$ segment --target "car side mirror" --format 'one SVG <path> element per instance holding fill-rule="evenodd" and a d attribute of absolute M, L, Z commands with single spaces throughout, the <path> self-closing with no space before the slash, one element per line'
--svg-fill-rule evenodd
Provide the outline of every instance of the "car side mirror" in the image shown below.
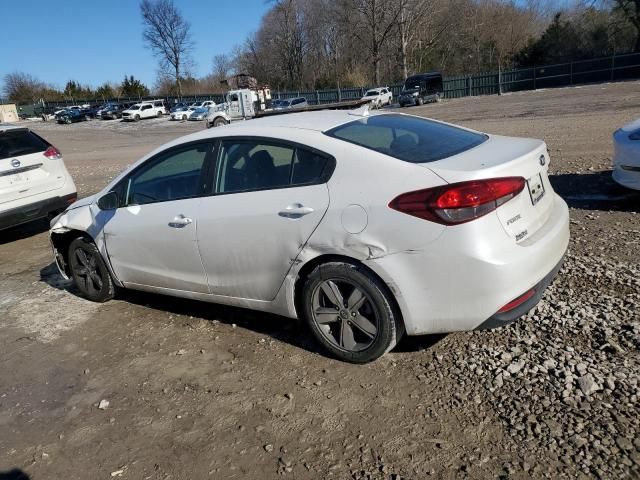
<path fill-rule="evenodd" d="M 115 191 L 111 191 L 104 195 L 99 199 L 97 203 L 98 207 L 102 210 L 113 210 L 117 209 L 119 205 L 119 200 L 118 195 Z"/>

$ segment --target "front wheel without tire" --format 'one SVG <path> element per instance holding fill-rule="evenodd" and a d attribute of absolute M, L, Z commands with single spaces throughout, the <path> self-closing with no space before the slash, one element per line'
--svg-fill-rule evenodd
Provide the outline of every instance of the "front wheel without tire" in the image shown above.
<path fill-rule="evenodd" d="M 354 363 L 366 363 L 379 358 L 394 347 L 402 334 L 403 327 L 387 289 L 381 281 L 368 271 L 357 265 L 336 262 L 320 265 L 309 276 L 304 285 L 302 295 L 302 311 L 304 319 L 314 336 L 326 351 L 342 360 Z"/>
<path fill-rule="evenodd" d="M 82 296 L 90 300 L 97 302 L 104 302 L 113 298 L 115 294 L 115 287 L 109 271 L 100 254 L 95 244 L 86 238 L 80 237 L 71 242 L 68 253 L 69 265 L 73 279 Z"/>

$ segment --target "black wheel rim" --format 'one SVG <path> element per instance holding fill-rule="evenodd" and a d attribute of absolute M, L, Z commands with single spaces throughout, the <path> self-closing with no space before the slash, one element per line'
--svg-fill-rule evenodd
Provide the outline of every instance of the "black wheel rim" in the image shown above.
<path fill-rule="evenodd" d="M 90 295 L 97 295 L 102 289 L 104 284 L 103 273 L 98 264 L 97 256 L 93 253 L 81 247 L 77 247 L 73 252 L 71 258 L 71 262 L 78 288 L 84 293 Z"/>
<path fill-rule="evenodd" d="M 356 284 L 342 279 L 328 279 L 321 282 L 313 291 L 311 310 L 313 320 L 317 328 L 330 344 L 341 350 L 349 352 L 360 352 L 370 347 L 377 337 L 379 325 L 379 314 L 368 295 Z"/>

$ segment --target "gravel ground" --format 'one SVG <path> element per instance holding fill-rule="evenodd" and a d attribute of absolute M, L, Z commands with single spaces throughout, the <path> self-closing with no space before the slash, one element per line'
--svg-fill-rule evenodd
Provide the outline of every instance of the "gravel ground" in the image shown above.
<path fill-rule="evenodd" d="M 161 479 L 214 478 L 386 479 L 463 478 L 640 478 L 640 417 L 638 408 L 640 361 L 640 216 L 640 195 L 615 186 L 610 179 L 611 132 L 640 115 L 640 82 L 630 82 L 456 100 L 404 110 L 493 133 L 544 138 L 551 152 L 551 183 L 570 205 L 572 237 L 566 263 L 539 305 L 519 322 L 499 330 L 407 338 L 392 353 L 367 366 L 348 365 L 323 357 L 298 323 L 275 316 L 202 303 L 132 292 L 102 306 L 84 301 L 59 277 L 52 263 L 44 224 L 35 224 L 0 233 L 0 474 L 16 468 L 33 478 L 130 478 Z M 172 122 L 156 119 L 133 124 L 93 121 L 69 126 L 37 123 L 31 126 L 59 147 L 82 195 L 93 193 L 128 164 L 167 140 L 203 128 L 199 122 Z"/>

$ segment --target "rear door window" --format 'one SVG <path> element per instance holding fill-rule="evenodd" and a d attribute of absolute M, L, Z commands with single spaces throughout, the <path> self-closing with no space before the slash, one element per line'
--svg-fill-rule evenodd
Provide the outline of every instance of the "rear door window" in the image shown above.
<path fill-rule="evenodd" d="M 32 132 L 27 130 L 10 130 L 0 134 L 0 160 L 8 158 L 31 154 L 45 151 L 48 148 L 49 144 L 41 138 Z"/>
<path fill-rule="evenodd" d="M 324 133 L 329 136 L 412 163 L 426 163 L 435 161 L 461 153 L 483 143 L 488 137 L 483 134 L 469 131 L 456 127 L 425 119 L 406 115 L 391 114 L 387 115 L 375 115 L 341 125 Z"/>
<path fill-rule="evenodd" d="M 255 140 L 239 140 L 222 140 L 220 148 L 215 192 L 221 194 L 273 189 L 316 184 L 326 182 L 331 173 L 333 163 L 328 156 L 308 149 L 278 142 Z"/>

